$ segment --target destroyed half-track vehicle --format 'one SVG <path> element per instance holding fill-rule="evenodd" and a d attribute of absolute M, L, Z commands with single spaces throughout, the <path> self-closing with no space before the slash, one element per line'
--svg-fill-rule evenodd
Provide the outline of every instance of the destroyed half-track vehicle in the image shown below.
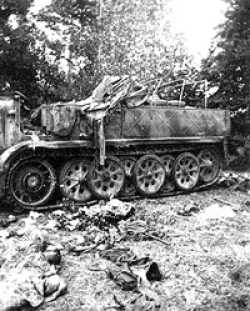
<path fill-rule="evenodd" d="M 212 184 L 216 181 L 221 167 L 227 158 L 227 139 L 230 133 L 230 118 L 229 111 L 215 109 L 197 108 L 185 105 L 182 99 L 184 84 L 181 88 L 181 94 L 178 100 L 169 100 L 160 96 L 161 90 L 172 85 L 156 81 L 152 89 L 152 81 L 143 84 L 133 83 L 126 78 L 106 77 L 94 91 L 91 97 L 81 101 L 46 105 L 40 106 L 40 117 L 41 125 L 39 131 L 28 133 L 20 120 L 20 103 L 18 97 L 13 100 L 6 98 L 0 98 L 0 143 L 1 147 L 0 164 L 1 175 L 0 182 L 1 197 L 6 199 L 13 205 L 28 209 L 35 209 L 48 204 L 60 196 L 68 201 L 85 202 L 95 198 L 104 199 L 135 196 L 152 197 L 174 193 L 178 191 L 189 191 Z"/>

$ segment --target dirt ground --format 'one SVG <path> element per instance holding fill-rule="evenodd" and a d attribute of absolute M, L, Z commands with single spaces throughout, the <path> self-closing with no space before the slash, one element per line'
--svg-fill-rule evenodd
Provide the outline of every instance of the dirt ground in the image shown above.
<path fill-rule="evenodd" d="M 130 247 L 138 257 L 148 256 L 158 264 L 163 277 L 162 281 L 150 283 L 148 282 L 142 291 L 147 300 L 156 302 L 152 308 L 139 302 L 137 292 L 124 291 L 111 280 L 107 276 L 103 271 L 90 271 L 89 267 L 94 265 L 105 267 L 108 263 L 95 251 L 85 254 L 76 255 L 69 251 L 69 243 L 85 234 L 80 231 L 67 232 L 63 230 L 57 230 L 51 238 L 64 246 L 61 274 L 68 283 L 68 292 L 53 302 L 45 304 L 37 310 L 42 311 L 117 310 L 167 310 L 172 311 L 197 310 L 250 310 L 250 268 L 247 264 L 250 259 L 250 194 L 223 188 L 213 188 L 213 189 L 193 194 L 150 200 L 142 200 L 135 202 L 136 214 L 135 219 L 146 221 L 148 226 L 161 232 L 161 240 L 166 242 L 136 238 L 121 241 L 118 247 Z M 239 276 L 235 271 L 241 271 Z"/>
<path fill-rule="evenodd" d="M 46 225 L 51 221 L 51 212 L 41 214 L 42 218 L 51 242 L 62 244 L 63 249 L 60 274 L 66 281 L 68 285 L 67 292 L 53 302 L 45 303 L 36 310 L 41 311 L 94 311 L 109 310 L 148 311 L 155 310 L 166 311 L 205 311 L 209 310 L 224 311 L 250 310 L 250 190 L 242 191 L 220 187 L 216 185 L 208 190 L 190 194 L 154 199 L 146 199 L 130 202 L 135 209 L 135 215 L 124 222 L 134 226 L 134 234 L 122 236 L 115 228 L 108 231 L 114 235 L 113 239 L 116 243 L 111 247 L 128 248 L 139 258 L 148 257 L 158 264 L 162 277 L 161 281 L 150 282 L 145 279 L 145 272 L 143 267 L 134 267 L 132 271 L 141 276 L 138 291 L 124 291 L 112 280 L 108 277 L 104 270 L 108 267 L 112 267 L 112 263 L 102 257 L 98 248 L 86 253 L 72 251 L 72 245 L 77 245 L 76 241 L 87 240 L 90 233 L 89 229 L 83 228 L 70 231 L 65 228 L 53 228 L 49 229 Z M 0 214 L 1 219 L 8 217 L 9 211 Z M 94 267 L 103 271 L 92 271 Z M 73 225 L 78 220 L 72 218 Z"/>

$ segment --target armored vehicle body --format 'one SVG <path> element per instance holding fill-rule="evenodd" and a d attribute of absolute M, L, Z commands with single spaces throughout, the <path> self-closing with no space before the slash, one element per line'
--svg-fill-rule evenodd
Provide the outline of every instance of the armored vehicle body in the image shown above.
<path fill-rule="evenodd" d="M 2 151 L 0 158 L 1 180 L 1 197 L 6 198 L 13 204 L 29 209 L 34 209 L 52 202 L 56 193 L 63 198 L 77 202 L 85 202 L 94 198 L 107 199 L 118 196 L 125 197 L 137 195 L 149 197 L 172 193 L 177 190 L 192 191 L 198 187 L 213 184 L 217 178 L 222 164 L 227 159 L 227 139 L 230 134 L 230 119 L 229 112 L 225 110 L 198 108 L 186 106 L 182 99 L 168 100 L 159 96 L 162 87 L 159 82 L 153 90 L 147 83 L 142 85 L 131 83 L 127 78 L 106 77 L 94 91 L 91 97 L 83 101 L 42 105 L 40 112 L 41 123 L 38 131 L 26 134 L 20 123 L 20 104 L 18 98 L 13 101 L 1 99 L 0 123 L 1 127 L 0 140 Z"/>

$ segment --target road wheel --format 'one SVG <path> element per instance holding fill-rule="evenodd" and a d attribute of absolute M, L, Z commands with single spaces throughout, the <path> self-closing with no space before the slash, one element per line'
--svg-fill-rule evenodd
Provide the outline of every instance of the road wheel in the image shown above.
<path fill-rule="evenodd" d="M 138 191 L 141 194 L 148 197 L 153 196 L 158 193 L 164 184 L 165 180 L 166 173 L 165 168 L 160 158 L 154 155 L 147 155 L 140 158 L 136 163 L 134 168 L 133 177 L 135 185 Z"/>
<path fill-rule="evenodd" d="M 214 181 L 218 176 L 220 171 L 220 160 L 219 158 L 214 151 L 209 151 L 211 150 L 204 149 L 199 153 L 198 157 L 200 164 L 200 180 L 205 183 L 210 183 Z"/>
<path fill-rule="evenodd" d="M 78 202 L 85 202 L 91 199 L 92 194 L 88 187 L 87 182 L 87 177 L 91 163 L 91 161 L 87 159 L 76 158 L 71 160 L 67 161 L 61 170 L 59 179 L 60 187 L 61 192 L 63 196 L 71 200 Z"/>
<path fill-rule="evenodd" d="M 112 156 L 107 158 L 104 165 L 102 166 L 94 160 L 91 166 L 88 177 L 88 184 L 93 193 L 99 198 L 106 199 L 112 198 L 118 195 L 122 189 L 124 185 L 125 179 L 125 171 L 123 167 L 118 158 Z"/>
<path fill-rule="evenodd" d="M 199 161 L 197 157 L 191 153 L 187 152 L 184 152 L 179 155 L 176 160 L 174 166 L 174 178 L 177 185 L 180 189 L 188 191 L 193 189 L 197 184 L 198 183 L 200 170 Z"/>

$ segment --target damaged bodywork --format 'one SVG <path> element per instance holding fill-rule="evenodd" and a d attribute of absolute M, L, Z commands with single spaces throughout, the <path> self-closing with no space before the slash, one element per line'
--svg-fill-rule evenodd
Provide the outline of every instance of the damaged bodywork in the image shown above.
<path fill-rule="evenodd" d="M 179 98 L 173 100 L 162 96 L 162 90 L 170 86 L 162 81 L 134 82 L 127 78 L 112 77 L 106 76 L 87 100 L 42 105 L 36 114 L 40 120 L 39 131 L 28 132 L 20 127 L 20 103 L 16 97 L 12 103 L 2 102 L 7 108 L 1 108 L 1 122 L 2 127 L 0 165 L 2 180 L 1 190 L 2 196 L 8 196 L 12 202 L 21 206 L 35 209 L 39 205 L 43 205 L 51 200 L 55 191 L 59 187 L 62 195 L 71 201 L 84 202 L 93 198 L 110 198 L 122 193 L 126 195 L 137 193 L 146 196 L 155 196 L 161 191 L 171 192 L 176 188 L 189 192 L 198 185 L 213 182 L 218 175 L 222 160 L 227 158 L 227 139 L 230 134 L 230 116 L 228 111 L 224 110 L 200 108 L 185 105 L 181 94 Z"/>

